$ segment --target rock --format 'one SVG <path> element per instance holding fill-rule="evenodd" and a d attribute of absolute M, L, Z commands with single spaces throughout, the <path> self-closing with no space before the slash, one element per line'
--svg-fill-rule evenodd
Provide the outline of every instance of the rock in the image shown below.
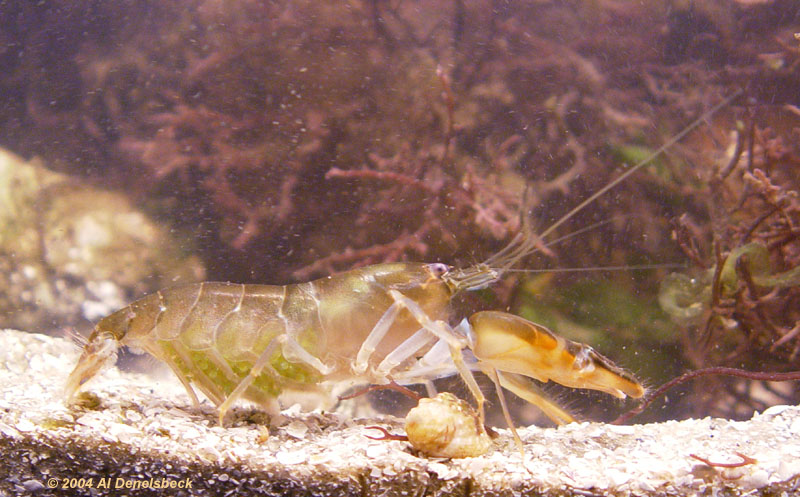
<path fill-rule="evenodd" d="M 2 326 L 39 330 L 84 325 L 114 311 L 146 293 L 168 286 L 205 279 L 205 269 L 198 258 L 185 252 L 178 238 L 134 206 L 122 193 L 101 189 L 49 170 L 37 160 L 28 161 L 0 148 L 0 314 Z"/>

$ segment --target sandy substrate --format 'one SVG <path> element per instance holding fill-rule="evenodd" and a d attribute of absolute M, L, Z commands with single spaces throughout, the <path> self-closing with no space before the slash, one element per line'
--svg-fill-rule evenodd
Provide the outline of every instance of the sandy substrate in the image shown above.
<path fill-rule="evenodd" d="M 91 383 L 88 389 L 100 401 L 91 408 L 67 408 L 61 400 L 63 385 L 78 356 L 78 348 L 67 340 L 8 330 L 0 334 L 0 496 L 20 494 L 55 495 L 237 495 L 583 495 L 796 495 L 800 490 L 800 406 L 775 406 L 745 422 L 709 419 L 630 426 L 583 423 L 552 429 L 532 427 L 519 431 L 526 444 L 524 462 L 503 429 L 492 450 L 480 457 L 452 460 L 431 459 L 415 454 L 407 442 L 369 440 L 364 434 L 377 435 L 365 427 L 378 424 L 400 434 L 403 422 L 396 418 L 353 419 L 342 414 L 285 410 L 283 424 L 267 431 L 256 422 L 259 417 L 248 407 L 236 409 L 225 429 L 216 425 L 216 415 L 209 403 L 195 409 L 177 381 L 157 382 L 149 377 L 111 369 Z M 711 467 L 690 456 L 697 455 L 718 464 L 742 462 L 738 452 L 756 461 L 736 468 Z"/>

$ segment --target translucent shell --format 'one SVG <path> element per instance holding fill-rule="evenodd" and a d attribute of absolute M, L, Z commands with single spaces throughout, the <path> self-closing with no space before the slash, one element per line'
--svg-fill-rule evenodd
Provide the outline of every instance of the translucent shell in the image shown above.
<path fill-rule="evenodd" d="M 408 412 L 405 421 L 405 429 L 410 443 L 418 450 L 428 456 L 453 458 L 474 457 L 479 456 L 487 452 L 491 446 L 492 442 L 477 414 L 470 404 L 445 391 L 435 397 L 420 399 L 418 406 Z"/>

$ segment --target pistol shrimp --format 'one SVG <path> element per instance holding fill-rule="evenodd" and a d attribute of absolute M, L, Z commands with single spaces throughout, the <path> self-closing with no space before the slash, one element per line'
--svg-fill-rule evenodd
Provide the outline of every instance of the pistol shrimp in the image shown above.
<path fill-rule="evenodd" d="M 485 399 L 472 371 L 482 371 L 492 379 L 498 391 L 505 416 L 517 444 L 522 447 L 502 396 L 503 387 L 542 409 L 557 425 L 573 421 L 572 416 L 542 393 L 528 378 L 544 382 L 551 380 L 569 387 L 599 390 L 620 398 L 642 396 L 645 390 L 637 380 L 586 345 L 571 342 L 534 323 L 508 313 L 492 311 L 475 313 L 454 327 L 449 302 L 459 292 L 481 289 L 495 282 L 523 258 L 535 252 L 540 242 L 567 220 L 672 145 L 739 94 L 722 101 L 650 156 L 599 190 L 538 236 L 526 224 L 504 249 L 480 264 L 461 269 L 438 263 L 388 263 L 363 267 L 309 282 L 282 286 L 207 282 L 166 289 L 144 297 L 98 321 L 65 387 L 68 400 L 105 365 L 114 362 L 119 345 L 142 349 L 167 364 L 182 383 L 195 405 L 199 404 L 195 386 L 217 407 L 220 425 L 233 403 L 244 398 L 274 412 L 281 392 L 315 390 L 332 395 L 356 384 L 426 384 L 432 393 L 432 379 L 457 373 L 463 380 L 477 404 L 481 424 Z"/>

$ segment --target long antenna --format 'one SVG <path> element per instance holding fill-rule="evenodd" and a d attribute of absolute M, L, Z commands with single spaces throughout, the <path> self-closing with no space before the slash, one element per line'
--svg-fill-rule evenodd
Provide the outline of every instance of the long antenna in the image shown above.
<path fill-rule="evenodd" d="M 639 162 L 630 169 L 593 194 L 575 207 L 539 235 L 540 238 L 544 238 L 588 205 L 607 192 L 642 167 L 660 155 L 669 148 L 679 141 L 691 131 L 700 125 L 712 115 L 727 105 L 741 94 L 744 90 L 740 89 L 719 103 L 703 114 L 685 128 L 679 133 L 675 135 L 647 157 Z"/>

